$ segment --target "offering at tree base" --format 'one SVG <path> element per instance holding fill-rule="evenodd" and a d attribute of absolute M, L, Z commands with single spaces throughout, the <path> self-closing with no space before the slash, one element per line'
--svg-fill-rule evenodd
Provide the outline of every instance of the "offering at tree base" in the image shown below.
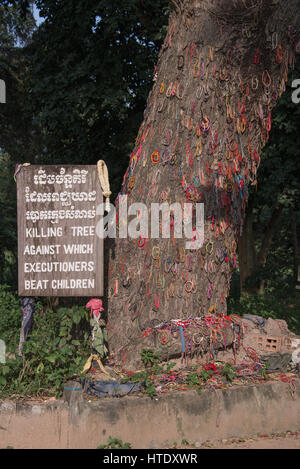
<path fill-rule="evenodd" d="M 16 173 L 18 200 L 18 241 L 19 275 L 19 294 L 25 296 L 103 296 L 103 241 L 96 233 L 96 207 L 103 202 L 102 192 L 96 166 L 56 166 L 20 165 Z"/>

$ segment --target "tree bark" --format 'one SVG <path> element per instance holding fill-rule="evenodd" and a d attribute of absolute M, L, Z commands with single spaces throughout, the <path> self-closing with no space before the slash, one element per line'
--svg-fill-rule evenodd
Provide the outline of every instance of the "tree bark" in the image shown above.
<path fill-rule="evenodd" d="M 144 202 L 149 208 L 152 202 L 160 203 L 167 198 L 168 203 L 181 202 L 204 203 L 205 219 L 205 242 L 200 250 L 185 250 L 186 239 L 122 239 L 110 240 L 108 248 L 107 325 L 110 352 L 114 354 L 116 362 L 130 370 L 140 366 L 140 352 L 144 348 L 163 349 L 165 357 L 181 352 L 180 336 L 176 335 L 165 341 L 150 331 L 156 325 L 176 319 L 199 317 L 215 312 L 225 313 L 232 269 L 236 267 L 236 246 L 241 232 L 248 197 L 247 186 L 255 183 L 261 148 L 267 140 L 271 125 L 271 110 L 284 90 L 289 66 L 294 64 L 295 50 L 299 48 L 299 39 L 296 35 L 297 25 L 297 0 L 288 2 L 264 0 L 180 0 L 171 3 L 168 32 L 159 55 L 154 84 L 149 96 L 144 116 L 116 204 L 117 208 L 120 195 L 128 195 L 128 206 L 134 202 Z M 186 344 L 192 339 L 185 330 Z"/>

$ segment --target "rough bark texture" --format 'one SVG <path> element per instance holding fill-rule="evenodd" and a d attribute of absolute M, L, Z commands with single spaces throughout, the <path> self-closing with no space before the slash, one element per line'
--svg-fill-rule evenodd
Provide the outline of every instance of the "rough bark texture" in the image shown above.
<path fill-rule="evenodd" d="M 109 242 L 107 301 L 109 346 L 117 362 L 129 369 L 138 366 L 141 350 L 147 348 L 168 350 L 168 357 L 180 352 L 181 343 L 179 334 L 169 334 L 168 340 L 147 331 L 160 323 L 203 316 L 213 312 L 226 313 L 226 301 L 230 285 L 231 270 L 235 267 L 237 241 L 241 233 L 247 200 L 247 185 L 255 184 L 261 149 L 267 140 L 271 124 L 271 111 L 280 95 L 284 91 L 289 67 L 293 67 L 296 52 L 299 47 L 299 23 L 297 15 L 297 1 L 243 0 L 211 0 L 177 1 L 173 0 L 167 36 L 160 52 L 153 86 L 122 187 L 121 194 L 128 194 L 128 203 L 143 202 L 149 207 L 152 202 L 203 202 L 205 213 L 205 240 L 202 250 L 185 250 L 185 239 L 148 239 L 143 246 L 144 240 L 118 239 Z M 196 344 L 185 330 L 185 342 Z"/>

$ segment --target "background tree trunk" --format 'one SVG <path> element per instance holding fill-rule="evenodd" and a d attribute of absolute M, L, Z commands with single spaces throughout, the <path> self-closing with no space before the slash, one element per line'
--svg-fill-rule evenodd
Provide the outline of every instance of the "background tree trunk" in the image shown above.
<path fill-rule="evenodd" d="M 278 225 L 283 208 L 283 204 L 274 208 L 270 219 L 265 229 L 261 247 L 258 253 L 256 252 L 255 241 L 255 237 L 253 231 L 253 216 L 252 207 L 247 208 L 242 236 L 239 241 L 239 259 L 240 283 L 241 291 L 243 290 L 251 292 L 255 291 L 260 294 L 264 293 L 265 282 L 264 279 L 260 279 L 257 285 L 249 289 L 245 287 L 246 280 L 257 271 L 265 267 L 267 258 L 275 231 Z"/>
<path fill-rule="evenodd" d="M 172 320 L 203 316 L 212 312 L 225 313 L 232 268 L 236 268 L 236 248 L 243 224 L 248 195 L 247 185 L 256 182 L 256 174 L 260 161 L 260 150 L 267 140 L 271 124 L 271 110 L 284 89 L 289 66 L 293 66 L 295 49 L 299 47 L 297 32 L 297 2 L 234 0 L 173 0 L 168 32 L 160 52 L 153 87 L 124 179 L 120 195 L 128 194 L 128 205 L 134 202 L 144 202 L 149 208 L 152 202 L 161 203 L 166 197 L 168 202 L 204 202 L 205 220 L 205 242 L 200 250 L 185 250 L 186 239 L 147 239 L 145 243 L 130 239 L 110 240 L 107 293 L 108 331 L 110 352 L 114 353 L 116 362 L 128 369 L 140 366 L 140 355 L 142 348 L 166 349 L 165 357 L 181 353 L 180 337 L 175 335 L 167 344 L 156 335 L 146 332 L 155 325 Z M 159 153 L 159 163 L 154 163 L 151 157 L 155 151 Z M 186 344 L 191 339 L 186 333 Z"/>
<path fill-rule="evenodd" d="M 247 207 L 247 213 L 245 219 L 243 231 L 238 244 L 239 260 L 240 284 L 240 288 L 241 292 L 248 289 L 244 287 L 246 280 L 250 277 L 255 270 L 257 265 L 257 256 L 255 246 L 255 240 L 253 230 L 253 212 L 252 207 Z"/>
<path fill-rule="evenodd" d="M 290 209 L 291 222 L 291 226 L 292 238 L 294 253 L 294 283 L 295 287 L 299 287 L 296 289 L 300 289 L 299 282 L 299 268 L 300 264 L 299 245 L 296 220 L 295 213 L 293 208 Z"/>
<path fill-rule="evenodd" d="M 271 246 L 273 236 L 278 225 L 283 208 L 283 205 L 278 205 L 280 206 L 274 208 L 272 215 L 269 221 L 265 231 L 261 248 L 258 255 L 257 266 L 259 268 L 264 268 L 266 264 L 268 252 Z M 258 294 L 263 295 L 265 290 L 265 280 L 261 278 L 258 290 Z"/>

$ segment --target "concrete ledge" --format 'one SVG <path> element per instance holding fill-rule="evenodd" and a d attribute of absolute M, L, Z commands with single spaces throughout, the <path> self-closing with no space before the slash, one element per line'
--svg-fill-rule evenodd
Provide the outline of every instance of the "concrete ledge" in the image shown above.
<path fill-rule="evenodd" d="M 246 386 L 224 390 L 204 391 L 200 395 L 195 391 L 178 392 L 163 395 L 156 400 L 145 397 L 131 397 L 99 400 L 90 402 L 84 401 L 70 407 L 62 401 L 38 405 L 18 404 L 8 401 L 0 403 L 0 435 L 1 449 L 11 445 L 15 448 L 88 448 L 95 449 L 98 445 L 106 443 L 108 437 L 118 438 L 131 443 L 133 448 L 161 448 L 171 446 L 174 441 L 181 442 L 183 438 L 200 443 L 209 439 L 225 439 L 233 437 L 247 437 L 259 433 L 271 433 L 300 430 L 300 379 L 295 381 L 296 391 L 293 398 L 289 383 L 277 382 L 268 382 L 260 386 Z"/>

